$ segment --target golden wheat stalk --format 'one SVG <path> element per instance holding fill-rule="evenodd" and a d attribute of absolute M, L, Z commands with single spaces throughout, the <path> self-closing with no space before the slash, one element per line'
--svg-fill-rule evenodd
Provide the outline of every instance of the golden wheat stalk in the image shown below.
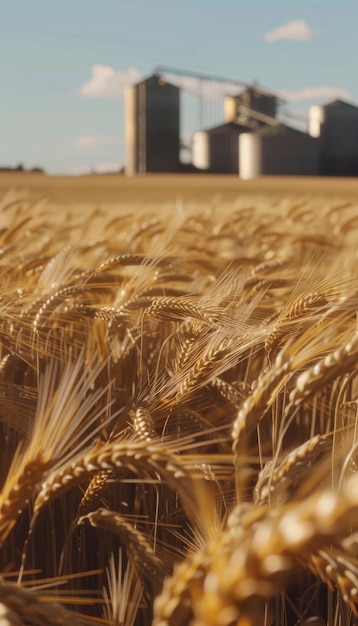
<path fill-rule="evenodd" d="M 97 473 L 91 480 L 81 500 L 78 514 L 82 516 L 98 505 L 106 485 L 114 481 L 120 481 L 121 476 L 120 472 L 112 470 L 105 470 Z M 142 441 L 156 441 L 158 437 L 155 427 L 154 421 L 148 409 L 144 407 L 138 407 L 135 411 L 131 410 L 129 413 L 131 424 L 131 436 L 135 439 Z"/>
<path fill-rule="evenodd" d="M 178 492 L 189 516 L 195 522 L 197 515 L 197 504 L 198 494 L 206 492 L 205 481 L 208 477 L 205 470 L 207 457 L 203 455 L 179 455 L 162 444 L 157 442 L 139 441 L 120 437 L 113 441 L 109 441 L 103 444 L 97 444 L 94 448 L 72 460 L 66 465 L 58 467 L 52 472 L 48 472 L 47 477 L 43 482 L 34 503 L 34 520 L 47 503 L 85 480 L 90 480 L 92 476 L 102 471 L 111 471 L 124 468 L 143 478 L 156 474 L 173 489 Z M 222 456 L 218 455 L 218 461 L 220 461 Z M 210 462 L 213 457 L 209 456 Z"/>
<path fill-rule="evenodd" d="M 255 503 L 259 506 L 276 496 L 284 500 L 291 496 L 292 489 L 299 486 L 305 476 L 323 456 L 330 452 L 332 448 L 332 437 L 325 435 L 316 435 L 283 456 L 277 463 L 273 460 L 267 463 L 259 475 L 255 488 Z"/>
<path fill-rule="evenodd" d="M 116 512 L 108 509 L 101 508 L 77 519 L 79 524 L 88 521 L 93 527 L 102 529 L 118 535 L 122 541 L 130 561 L 145 585 L 155 587 L 159 586 L 166 568 L 159 556 L 156 555 L 152 546 L 148 538 L 141 532 Z"/>
<path fill-rule="evenodd" d="M 358 563 L 350 554 L 346 554 L 340 550 L 335 550 L 331 549 L 330 551 L 324 550 L 320 550 L 316 553 L 309 555 L 308 562 L 303 564 L 308 565 L 313 572 L 324 582 L 325 582 L 332 591 L 338 589 L 343 599 L 357 618 L 358 614 Z"/>
<path fill-rule="evenodd" d="M 24 201 L 6 200 L 0 213 L 1 341 L 0 358 L 0 485 L 0 534 L 3 569 L 17 575 L 23 544 L 22 584 L 11 587 L 0 603 L 3 621 L 18 623 L 77 623 L 62 605 L 69 599 L 56 590 L 53 597 L 35 584 L 41 570 L 57 589 L 58 568 L 68 569 L 69 597 L 87 609 L 87 623 L 150 626 L 153 601 L 155 626 L 237 626 L 308 625 L 313 618 L 330 626 L 353 626 L 357 602 L 357 415 L 356 336 L 357 286 L 355 204 L 281 198 L 244 197 L 230 205 L 217 198 L 201 213 L 192 205 L 178 208 L 178 216 L 117 214 L 113 220 L 107 209 L 90 212 L 85 223 Z M 88 604 L 78 596 L 75 571 L 97 570 L 89 586 Z M 153 571 L 160 582 L 175 562 L 174 572 L 165 579 L 162 591 L 154 603 Z M 93 511 L 108 484 L 111 510 Z M 104 586 L 107 565 L 106 611 L 95 604 Z M 128 546 L 116 565 L 112 554 L 120 543 Z M 78 510 L 91 525 L 77 529 Z M 25 588 L 26 566 L 34 588 Z"/>
<path fill-rule="evenodd" d="M 19 626 L 23 624 L 36 624 L 40 626 L 62 626 L 70 623 L 76 626 L 84 626 L 84 624 L 94 625 L 96 622 L 89 617 L 81 615 L 64 607 L 60 602 L 64 598 L 54 596 L 25 588 L 18 585 L 0 580 L 0 615 L 1 623 L 5 626 Z M 69 598 L 70 603 L 76 601 L 72 598 Z"/>
<path fill-rule="evenodd" d="M 288 415 L 297 410 L 300 405 L 324 385 L 329 383 L 335 378 L 344 374 L 355 366 L 358 360 L 358 335 L 352 337 L 349 341 L 329 354 L 299 375 L 295 383 L 295 385 L 289 396 L 289 400 L 284 413 L 283 420 Z"/>
<path fill-rule="evenodd" d="M 310 561 L 310 554 L 335 543 L 337 535 L 348 533 L 352 525 L 356 525 L 358 518 L 358 475 L 348 479 L 341 492 L 327 490 L 315 493 L 302 501 L 298 501 L 270 512 L 249 528 L 245 528 L 245 520 L 238 528 L 235 513 L 219 539 L 209 542 L 205 549 L 180 566 L 169 581 L 164 585 L 162 595 L 155 601 L 154 626 L 185 623 L 176 620 L 175 607 L 182 602 L 184 592 L 187 599 L 186 616 L 191 610 L 194 615 L 192 622 L 194 626 L 209 626 L 226 625 L 246 619 L 250 620 L 255 609 L 255 598 L 268 598 L 286 587 L 300 561 Z M 349 581 L 344 587 L 347 601 L 354 605 L 358 591 L 351 576 L 346 575 Z M 173 607 L 173 612 L 168 611 L 167 606 Z"/>
<path fill-rule="evenodd" d="M 107 570 L 107 588 L 104 588 L 104 597 L 105 603 L 104 612 L 104 616 L 107 622 L 111 624 L 130 626 L 134 626 L 140 605 L 143 604 L 144 588 L 135 568 L 131 562 L 128 563 L 124 572 L 122 552 L 120 549 L 118 560 L 118 567 L 116 567 L 114 556 L 112 552 Z"/>
<path fill-rule="evenodd" d="M 83 372 L 84 364 L 83 356 L 74 364 L 68 363 L 60 376 L 58 370 L 58 362 L 52 361 L 41 378 L 39 384 L 39 397 L 35 419 L 27 443 L 19 447 L 12 460 L 0 494 L 0 545 L 4 542 L 21 512 L 25 508 L 51 468 L 64 462 L 74 454 L 86 449 L 100 426 L 100 419 L 105 411 L 105 406 L 96 410 L 96 406 L 107 393 L 107 388 L 101 388 L 90 393 L 96 379 L 103 367 L 102 363 L 94 365 Z M 55 379 L 59 377 L 58 387 Z"/>

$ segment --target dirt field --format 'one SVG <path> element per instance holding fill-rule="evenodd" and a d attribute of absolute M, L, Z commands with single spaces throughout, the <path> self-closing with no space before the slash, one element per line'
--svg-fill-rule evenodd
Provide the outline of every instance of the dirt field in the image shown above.
<path fill-rule="evenodd" d="M 252 198 L 252 194 L 269 196 L 273 200 L 288 196 L 305 199 L 337 199 L 341 197 L 354 201 L 358 198 L 358 179 L 283 177 L 265 177 L 249 181 L 241 181 L 237 176 L 167 175 L 149 175 L 145 177 L 128 178 L 120 175 L 110 175 L 73 177 L 49 176 L 38 174 L 14 173 L 0 173 L 0 198 L 10 190 L 20 190 L 25 197 L 47 196 L 51 204 L 62 205 L 104 205 L 131 204 L 169 203 L 213 202 L 217 204 L 232 202 L 240 198 L 244 200 Z"/>

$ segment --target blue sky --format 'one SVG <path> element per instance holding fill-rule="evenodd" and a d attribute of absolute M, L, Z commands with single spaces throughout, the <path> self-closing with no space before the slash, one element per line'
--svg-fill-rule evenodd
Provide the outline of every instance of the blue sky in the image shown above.
<path fill-rule="evenodd" d="M 315 0 L 182 0 L 178 2 L 158 0 L 12 0 L 2 5 L 0 19 L 0 165 L 42 166 L 50 173 L 79 173 L 96 167 L 98 171 L 117 168 L 124 163 L 123 94 L 124 83 L 150 74 L 157 65 L 166 65 L 256 82 L 286 97 L 292 111 L 305 114 L 311 104 L 325 102 L 338 97 L 358 104 L 358 35 L 358 0 L 331 3 Z M 196 117 L 189 106 L 182 130 L 187 133 L 195 127 Z"/>

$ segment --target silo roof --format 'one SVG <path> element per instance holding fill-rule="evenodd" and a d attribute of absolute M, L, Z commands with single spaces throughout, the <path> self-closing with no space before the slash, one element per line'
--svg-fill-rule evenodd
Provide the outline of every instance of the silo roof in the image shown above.
<path fill-rule="evenodd" d="M 290 134 L 298 136 L 298 135 L 305 136 L 311 138 L 307 133 L 284 124 L 278 124 L 276 125 L 270 125 L 264 126 L 253 133 L 256 135 L 265 136 L 269 136 L 286 134 Z"/>
<path fill-rule="evenodd" d="M 222 132 L 233 133 L 248 132 L 251 130 L 248 126 L 237 123 L 237 122 L 232 121 L 213 127 L 212 127 L 206 130 L 206 132 L 213 134 Z"/>
<path fill-rule="evenodd" d="M 164 85 L 169 86 L 178 90 L 179 90 L 179 87 L 171 83 L 164 78 L 160 74 L 156 73 L 155 73 L 135 84 L 139 85 L 142 84 L 146 84 L 146 85 L 155 83 L 156 84 L 160 84 Z"/>
<path fill-rule="evenodd" d="M 337 99 L 330 102 L 323 106 L 324 109 L 329 109 L 342 107 L 340 108 L 347 108 L 351 109 L 358 110 L 358 107 L 352 104 L 347 102 L 340 99 Z"/>

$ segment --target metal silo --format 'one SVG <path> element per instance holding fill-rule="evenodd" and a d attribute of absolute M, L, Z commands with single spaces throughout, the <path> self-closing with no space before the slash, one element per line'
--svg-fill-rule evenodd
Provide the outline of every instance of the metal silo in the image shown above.
<path fill-rule="evenodd" d="M 204 171 L 209 171 L 211 162 L 210 148 L 210 144 L 209 135 L 207 131 L 198 131 L 193 134 L 192 141 L 192 163 L 195 168 Z"/>
<path fill-rule="evenodd" d="M 244 134 L 239 137 L 239 147 L 240 177 L 247 179 L 262 175 L 314 175 L 318 173 L 319 153 L 319 141 L 300 131 L 281 124 L 274 126 L 268 126 L 250 134 Z"/>
<path fill-rule="evenodd" d="M 175 172 L 179 170 L 179 150 L 180 146 L 179 135 L 180 126 L 179 115 L 180 108 L 179 99 L 179 88 L 164 81 L 160 76 L 155 74 L 133 86 L 127 88 L 125 96 L 125 125 L 126 147 L 126 174 L 154 172 Z"/>
<path fill-rule="evenodd" d="M 233 96 L 226 96 L 224 100 L 224 116 L 225 122 L 232 122 L 236 120 L 238 115 L 238 108 L 237 97 Z"/>
<path fill-rule="evenodd" d="M 321 136 L 322 132 L 322 128 L 324 124 L 325 118 L 325 107 L 317 105 L 312 105 L 309 110 L 309 121 L 308 128 L 310 136 L 317 138 Z"/>
<path fill-rule="evenodd" d="M 192 161 L 195 168 L 213 173 L 232 173 L 237 174 L 239 170 L 239 161 L 238 138 L 241 133 L 247 132 L 248 128 L 239 124 L 232 122 L 215 127 L 207 130 L 194 133 L 192 148 Z"/>
<path fill-rule="evenodd" d="M 358 107 L 349 104 L 340 100 L 336 100 L 321 107 L 311 107 L 309 115 L 309 124 L 310 134 L 314 136 L 320 137 L 321 146 L 320 167 L 320 173 L 325 175 L 354 176 L 358 176 Z"/>
<path fill-rule="evenodd" d="M 126 158 L 125 170 L 127 175 L 135 175 L 138 171 L 138 133 L 137 114 L 137 90 L 135 86 L 131 85 L 127 85 L 125 88 L 124 97 L 125 119 L 125 136 Z"/>
<path fill-rule="evenodd" d="M 238 137 L 239 153 L 239 167 L 238 171 L 241 179 L 248 180 L 256 177 L 262 175 L 261 156 L 261 144 L 256 133 L 243 133 Z"/>
<path fill-rule="evenodd" d="M 238 138 L 243 132 L 247 132 L 247 127 L 237 123 L 231 122 L 209 130 L 211 159 L 211 171 L 214 173 L 230 173 L 237 174 L 239 170 L 239 161 Z"/>

